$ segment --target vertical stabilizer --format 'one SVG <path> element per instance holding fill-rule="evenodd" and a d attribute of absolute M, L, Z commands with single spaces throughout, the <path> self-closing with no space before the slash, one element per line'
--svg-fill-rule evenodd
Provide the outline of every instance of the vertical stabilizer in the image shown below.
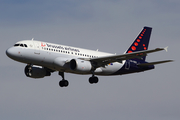
<path fill-rule="evenodd" d="M 126 52 L 126 53 L 130 53 L 140 51 L 147 50 L 148 48 L 150 37 L 152 29 L 153 28 L 148 27 L 144 27 L 143 29 L 132 44 L 128 49 Z M 143 59 L 141 60 L 145 61 L 146 56 L 145 56 L 141 58 Z"/>

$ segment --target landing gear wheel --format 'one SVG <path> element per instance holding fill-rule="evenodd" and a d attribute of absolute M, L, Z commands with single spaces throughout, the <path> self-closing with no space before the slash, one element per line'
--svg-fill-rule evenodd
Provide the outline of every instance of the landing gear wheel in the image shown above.
<path fill-rule="evenodd" d="M 69 83 L 68 81 L 64 79 L 64 72 L 59 72 L 59 74 L 62 78 L 63 79 L 59 82 L 59 86 L 62 87 L 66 87 L 70 84 Z"/>
<path fill-rule="evenodd" d="M 66 80 L 62 80 L 59 82 L 59 86 L 62 87 L 67 87 L 69 84 L 70 83 Z"/>
<path fill-rule="evenodd" d="M 70 84 L 69 83 L 66 79 L 64 82 L 64 87 L 66 87 Z"/>
<path fill-rule="evenodd" d="M 94 77 L 94 83 L 98 83 L 99 79 L 98 81 L 98 77 Z"/>
<path fill-rule="evenodd" d="M 93 78 L 94 77 L 90 77 L 89 79 L 89 83 L 92 84 L 94 83 Z"/>
<path fill-rule="evenodd" d="M 89 83 L 91 84 L 95 83 L 98 83 L 99 79 L 98 81 L 98 77 L 90 77 L 89 79 Z"/>

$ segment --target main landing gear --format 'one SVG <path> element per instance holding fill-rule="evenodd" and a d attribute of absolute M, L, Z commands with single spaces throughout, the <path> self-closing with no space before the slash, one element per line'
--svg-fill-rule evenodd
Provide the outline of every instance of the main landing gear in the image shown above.
<path fill-rule="evenodd" d="M 89 82 L 90 84 L 97 83 L 98 83 L 99 79 L 98 81 L 98 77 L 97 77 L 93 75 L 93 76 L 89 78 Z"/>
<path fill-rule="evenodd" d="M 70 84 L 69 83 L 68 81 L 64 79 L 64 72 L 59 72 L 59 74 L 62 78 L 63 79 L 59 82 L 59 86 L 62 87 L 66 87 Z"/>
<path fill-rule="evenodd" d="M 94 71 L 92 71 L 92 77 L 89 78 L 89 83 L 91 84 L 98 83 L 99 79 L 98 81 L 98 77 L 94 76 Z"/>
<path fill-rule="evenodd" d="M 68 81 L 64 79 L 64 72 L 59 72 L 59 74 L 62 78 L 63 79 L 59 82 L 59 86 L 62 87 L 66 87 L 70 84 L 69 83 Z M 98 83 L 99 79 L 98 81 L 98 77 L 94 76 L 94 75 L 93 73 L 92 77 L 89 78 L 89 83 L 91 84 Z"/>

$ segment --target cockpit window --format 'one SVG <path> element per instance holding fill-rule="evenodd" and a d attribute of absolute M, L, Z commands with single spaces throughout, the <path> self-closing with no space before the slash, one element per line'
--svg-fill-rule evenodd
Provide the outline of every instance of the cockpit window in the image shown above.
<path fill-rule="evenodd" d="M 22 47 L 24 47 L 24 45 L 22 44 L 19 45 Z"/>
<path fill-rule="evenodd" d="M 16 44 L 13 46 L 19 46 L 21 44 Z"/>
<path fill-rule="evenodd" d="M 14 46 L 27 47 L 27 45 L 25 44 L 15 44 Z"/>

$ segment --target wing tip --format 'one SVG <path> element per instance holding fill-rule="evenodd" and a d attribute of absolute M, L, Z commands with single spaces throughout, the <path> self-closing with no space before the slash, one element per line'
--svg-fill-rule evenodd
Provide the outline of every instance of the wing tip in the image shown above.
<path fill-rule="evenodd" d="M 167 52 L 168 50 L 168 46 L 163 49 Z"/>

